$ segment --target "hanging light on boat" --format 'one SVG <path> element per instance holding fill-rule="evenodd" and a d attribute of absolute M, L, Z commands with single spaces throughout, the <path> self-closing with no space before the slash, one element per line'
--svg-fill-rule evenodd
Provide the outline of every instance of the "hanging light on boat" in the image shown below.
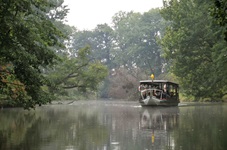
<path fill-rule="evenodd" d="M 150 76 L 153 81 L 154 79 L 154 74 L 150 74 L 152 75 Z"/>

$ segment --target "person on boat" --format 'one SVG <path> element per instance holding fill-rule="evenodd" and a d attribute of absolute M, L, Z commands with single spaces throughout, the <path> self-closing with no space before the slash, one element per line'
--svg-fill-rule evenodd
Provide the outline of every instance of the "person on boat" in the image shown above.
<path fill-rule="evenodd" d="M 142 101 L 147 105 L 150 99 L 150 92 L 148 92 L 148 94 L 144 100 Z"/>
<path fill-rule="evenodd" d="M 138 89 L 140 93 L 140 100 L 145 99 L 147 97 L 146 92 L 145 88 L 146 89 L 145 85 L 141 84 L 142 85 L 139 85 Z"/>
<path fill-rule="evenodd" d="M 168 99 L 166 98 L 170 97 L 169 92 L 167 89 L 167 85 L 165 84 L 164 83 L 163 89 L 163 93 L 162 98 L 164 99 Z"/>
<path fill-rule="evenodd" d="M 144 88 L 143 84 L 141 84 L 140 86 L 139 84 L 138 90 L 139 92 L 143 90 Z"/>
<path fill-rule="evenodd" d="M 156 98 L 160 98 L 161 96 L 161 89 L 159 87 L 155 87 L 154 93 L 153 94 Z"/>

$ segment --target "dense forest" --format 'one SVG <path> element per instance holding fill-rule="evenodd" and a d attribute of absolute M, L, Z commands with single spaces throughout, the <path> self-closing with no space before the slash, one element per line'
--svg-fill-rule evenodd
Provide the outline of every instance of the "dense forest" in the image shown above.
<path fill-rule="evenodd" d="M 144 14 L 133 12 L 117 12 L 112 18 L 112 25 L 104 24 L 97 25 L 95 29 L 81 31 L 74 27 L 66 24 L 66 18 L 69 8 L 64 4 L 64 0 L 22 0 L 18 1 L 8 0 L 0 0 L 0 106 L 17 106 L 27 108 L 32 108 L 36 105 L 42 105 L 57 99 L 90 99 L 105 98 L 137 100 L 137 91 L 138 81 L 142 79 L 149 79 L 150 74 L 153 73 L 156 79 L 166 79 L 180 83 L 182 100 L 200 101 L 213 100 L 221 100 L 226 99 L 227 91 L 227 20 L 226 18 L 227 0 L 163 0 L 163 8 L 152 9 Z"/>

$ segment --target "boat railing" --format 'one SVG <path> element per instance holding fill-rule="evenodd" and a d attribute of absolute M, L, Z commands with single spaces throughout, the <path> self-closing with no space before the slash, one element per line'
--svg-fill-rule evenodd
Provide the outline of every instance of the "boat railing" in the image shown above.
<path fill-rule="evenodd" d="M 141 90 L 141 95 L 142 99 L 144 99 L 148 96 L 155 97 L 162 100 L 167 99 L 166 94 L 163 90 L 154 88 L 149 88 L 151 89 L 147 89 Z"/>

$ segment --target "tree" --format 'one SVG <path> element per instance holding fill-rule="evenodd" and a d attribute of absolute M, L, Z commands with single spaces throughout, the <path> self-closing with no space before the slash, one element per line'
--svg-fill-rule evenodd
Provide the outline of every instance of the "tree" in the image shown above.
<path fill-rule="evenodd" d="M 150 76 L 150 74 L 149 70 L 150 70 L 157 76 L 158 76 L 163 73 L 163 69 L 166 62 L 166 60 L 162 57 L 162 53 L 161 48 L 158 42 L 162 35 L 165 28 L 165 21 L 162 17 L 160 13 L 160 9 L 152 9 L 143 14 L 140 22 L 141 30 L 140 32 L 142 36 L 141 35 L 140 49 L 138 49 L 137 55 L 142 52 L 140 61 L 139 66 L 142 68 L 143 63 L 145 63 L 145 67 L 149 69 L 148 71 Z"/>
<path fill-rule="evenodd" d="M 211 11 L 213 14 L 213 15 L 217 21 L 217 23 L 221 26 L 225 27 L 225 41 L 227 41 L 227 18 L 226 20 L 227 12 L 227 1 L 225 0 L 214 0 L 214 5 L 211 10 Z"/>
<path fill-rule="evenodd" d="M 113 60 L 115 59 L 114 54 L 113 46 L 114 42 L 113 29 L 109 26 L 106 24 L 101 24 L 97 26 L 93 32 L 93 42 L 95 43 L 95 47 L 93 47 L 93 56 L 97 59 L 101 60 L 108 68 L 110 71 L 113 67 L 114 69 L 114 62 Z"/>
<path fill-rule="evenodd" d="M 120 12 L 116 14 L 113 18 L 113 22 L 114 26 L 112 28 L 106 24 L 101 24 L 97 26 L 94 30 L 90 31 L 75 31 L 71 37 L 71 42 L 70 51 L 71 57 L 77 56 L 77 51 L 87 45 L 89 45 L 91 52 L 89 58 L 94 59 L 100 60 L 103 64 L 107 66 L 109 72 L 109 76 L 105 80 L 102 87 L 99 89 L 101 90 L 100 94 L 102 98 L 108 98 L 110 94 L 110 88 L 113 88 L 116 75 L 115 77 L 110 74 L 114 74 L 120 70 L 124 70 L 124 76 L 121 77 L 125 79 L 129 77 L 126 74 L 126 72 L 130 75 L 130 80 L 134 77 L 137 81 L 141 78 L 139 74 L 147 74 L 145 78 L 151 75 L 151 73 L 155 73 L 156 76 L 160 75 L 165 61 L 161 56 L 162 55 L 160 47 L 158 44 L 158 39 L 160 38 L 164 28 L 165 22 L 161 16 L 158 9 L 151 9 L 150 11 L 143 14 L 131 12 Z M 129 84 L 120 82 L 118 87 L 126 87 L 122 84 Z M 132 81 L 125 80 L 123 81 L 132 83 L 130 82 Z M 133 79 L 133 84 L 135 81 Z"/>
<path fill-rule="evenodd" d="M 41 87 L 46 84 L 46 80 L 41 72 L 41 68 L 45 67 L 54 63 L 58 58 L 54 51 L 53 47 L 63 47 L 60 39 L 65 37 L 62 33 L 54 24 L 55 21 L 61 21 L 64 17 L 67 12 L 66 7 L 62 5 L 62 1 L 57 1 L 35 0 L 30 1 L 24 0 L 18 1 L 8 0 L 10 1 L 0 0 L 0 20 L 1 24 L 0 29 L 0 60 L 1 64 L 8 64 L 12 67 L 10 73 L 15 79 L 19 83 L 24 86 L 27 97 L 18 97 L 15 99 L 19 100 L 14 104 L 18 106 L 22 106 L 25 108 L 33 107 L 37 104 L 44 104 L 50 100 L 46 92 Z M 3 90 L 6 88 L 6 82 L 0 80 Z M 9 101 L 13 101 L 12 97 L 9 92 L 7 98 Z M 1 89 L 1 94 L 5 95 L 5 93 Z M 1 76 L 5 76 L 1 73 L 5 72 L 0 72 Z M 60 16 L 59 13 L 63 13 Z M 58 2 L 60 3 L 53 3 Z"/>
<path fill-rule="evenodd" d="M 111 70 L 112 70 L 116 67 L 116 63 L 114 61 L 116 57 L 114 49 L 114 39 L 115 41 L 114 35 L 113 37 L 114 32 L 112 28 L 106 24 L 101 24 L 97 26 L 93 32 L 93 39 L 94 45 L 92 53 L 93 57 L 97 58 L 97 59 L 101 60 L 102 63 L 107 66 L 108 70 L 108 75 L 105 79 L 103 83 L 100 87 L 100 91 L 99 94 L 101 98 L 109 98 L 110 80 Z"/>
<path fill-rule="evenodd" d="M 25 85 L 18 80 L 15 76 L 13 68 L 14 67 L 10 64 L 5 64 L 1 63 L 0 70 L 0 83 L 1 91 L 0 96 L 1 102 L 0 100 L 0 105 L 7 104 L 8 106 L 12 106 L 25 103 L 28 98 L 27 92 L 25 90 Z M 9 99 L 12 101 L 7 101 Z"/>
<path fill-rule="evenodd" d="M 72 40 L 71 51 L 70 51 L 72 56 L 76 55 L 77 51 L 82 48 L 89 45 L 91 53 L 90 58 L 99 60 L 104 64 L 111 70 L 111 69 L 113 66 L 113 60 L 114 58 L 112 54 L 113 54 L 113 50 L 112 52 L 113 46 L 113 42 L 114 38 L 113 35 L 113 31 L 111 27 L 110 27 L 106 24 L 100 24 L 92 31 L 85 31 L 87 30 L 82 31 L 78 31 L 72 35 Z"/>
<path fill-rule="evenodd" d="M 166 30 L 165 36 L 162 38 L 161 43 L 165 53 L 165 57 L 172 62 L 172 70 L 175 75 L 178 76 L 181 82 L 181 86 L 185 91 L 186 94 L 195 97 L 196 100 L 207 98 L 216 99 L 221 99 L 223 95 L 225 95 L 226 88 L 226 84 L 227 80 L 223 76 L 223 70 L 220 66 L 220 64 L 226 66 L 226 63 L 223 58 L 226 60 L 226 55 L 223 53 L 226 52 L 226 45 L 223 40 L 222 34 L 224 30 L 215 24 L 213 19 L 207 11 L 210 7 L 212 5 L 212 1 L 208 1 L 202 0 L 199 1 L 195 0 L 191 1 L 183 0 L 180 1 L 176 0 L 172 0 L 164 2 L 164 8 L 161 12 L 163 17 L 170 22 L 170 26 Z"/>
<path fill-rule="evenodd" d="M 51 93 L 62 93 L 67 90 L 70 89 L 74 89 L 75 91 L 79 91 L 84 93 L 88 91 L 88 90 L 92 91 L 96 91 L 99 84 L 107 75 L 107 68 L 98 61 L 97 60 L 89 59 L 90 51 L 89 47 L 85 47 L 85 48 L 80 49 L 77 54 L 77 57 L 70 57 L 72 58 L 66 57 L 68 56 L 63 57 L 63 61 L 56 65 L 55 65 L 54 69 L 50 70 L 47 74 L 47 78 L 48 78 L 51 84 L 48 86 Z"/>
<path fill-rule="evenodd" d="M 155 73 L 157 76 L 161 74 L 162 64 L 163 66 L 163 61 L 161 57 L 161 50 L 158 44 L 157 39 L 163 29 L 163 20 L 159 12 L 159 9 L 152 9 L 144 14 L 129 12 L 131 13 L 120 12 L 114 16 L 113 21 L 116 40 L 116 48 L 118 52 L 118 57 L 117 61 L 121 63 L 120 66 L 124 65 L 123 66 L 129 70 L 134 70 L 135 66 L 136 67 L 140 68 L 143 72 L 147 72 L 148 74 Z"/>
<path fill-rule="evenodd" d="M 115 33 L 114 32 L 115 40 L 115 54 L 117 59 L 115 61 L 117 62 L 118 66 L 118 67 L 123 66 L 128 69 L 132 69 L 135 64 L 136 63 L 134 58 L 135 56 L 133 52 L 138 48 L 138 43 L 140 42 L 138 37 L 139 29 L 139 23 L 141 15 L 142 14 L 132 12 L 126 13 L 128 12 L 118 12 L 113 18 L 114 29 Z"/>
<path fill-rule="evenodd" d="M 114 65 L 113 61 L 114 59 L 113 50 L 113 42 L 114 38 L 112 34 L 113 34 L 113 31 L 111 27 L 110 27 L 106 24 L 100 24 L 92 31 L 79 31 L 72 35 L 72 39 L 71 52 L 72 56 L 76 56 L 79 49 L 80 49 L 87 45 L 90 47 L 90 52 L 89 59 L 95 60 L 99 60 L 103 65 L 107 66 L 109 72 L 113 67 L 114 69 Z M 108 86 L 108 76 L 103 83 L 103 87 L 102 85 L 100 93 L 101 97 L 109 97 L 107 96 Z"/>

